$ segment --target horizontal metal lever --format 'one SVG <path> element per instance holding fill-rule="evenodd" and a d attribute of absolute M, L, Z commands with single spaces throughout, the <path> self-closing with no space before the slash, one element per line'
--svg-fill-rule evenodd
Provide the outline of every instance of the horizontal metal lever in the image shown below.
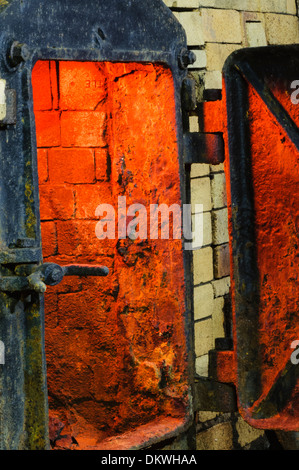
<path fill-rule="evenodd" d="M 70 265 L 66 266 L 63 266 L 64 276 L 107 276 L 109 273 L 109 269 L 105 266 L 83 265 Z"/>
<path fill-rule="evenodd" d="M 109 270 L 106 266 L 84 265 L 73 265 L 61 266 L 55 263 L 46 263 L 34 268 L 33 272 L 24 275 L 8 276 L 0 277 L 0 291 L 12 292 L 33 290 L 40 293 L 45 293 L 47 285 L 52 286 L 59 284 L 65 276 L 98 276 L 100 277 L 109 275 Z M 22 272 L 22 268 L 16 271 Z"/>
<path fill-rule="evenodd" d="M 40 292 L 44 292 L 46 289 L 46 285 L 53 286 L 59 284 L 62 280 L 64 276 L 107 276 L 109 272 L 108 268 L 104 266 L 82 265 L 75 265 L 61 266 L 57 264 L 53 263 L 44 263 L 35 270 L 28 278 L 29 284 L 34 290 L 38 290 Z"/>

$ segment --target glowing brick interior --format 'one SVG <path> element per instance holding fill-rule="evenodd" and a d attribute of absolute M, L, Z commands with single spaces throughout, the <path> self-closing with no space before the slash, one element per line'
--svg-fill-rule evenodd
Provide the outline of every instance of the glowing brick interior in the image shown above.
<path fill-rule="evenodd" d="M 170 71 L 162 65 L 105 63 L 38 61 L 32 74 L 38 155 L 41 225 L 44 260 L 61 264 L 91 264 L 108 266 L 110 270 L 108 277 L 66 277 L 58 286 L 48 287 L 45 297 L 46 326 L 45 330 L 50 416 L 64 423 L 65 446 L 98 447 L 106 440 L 156 420 L 161 423 L 165 417 L 178 425 L 184 418 L 188 402 L 187 365 L 185 331 L 185 291 L 182 240 L 119 239 L 99 240 L 94 233 L 99 218 L 95 214 L 98 204 L 111 204 L 117 210 L 118 196 L 126 196 L 127 206 L 138 203 L 149 209 L 150 204 L 181 204 L 173 79 Z"/>

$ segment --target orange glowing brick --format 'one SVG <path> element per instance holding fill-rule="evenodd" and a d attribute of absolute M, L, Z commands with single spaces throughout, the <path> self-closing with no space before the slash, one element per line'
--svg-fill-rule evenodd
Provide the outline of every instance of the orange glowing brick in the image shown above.
<path fill-rule="evenodd" d="M 223 101 L 218 100 L 216 101 L 209 101 L 202 103 L 202 112 L 203 132 L 210 133 L 214 133 L 223 132 L 224 128 L 223 119 Z"/>
<path fill-rule="evenodd" d="M 92 183 L 95 179 L 95 167 L 93 150 L 85 148 L 54 148 L 49 150 L 49 177 L 52 184 L 69 183 L 79 184 L 80 183 Z"/>
<path fill-rule="evenodd" d="M 110 165 L 111 167 L 108 149 L 105 148 L 95 149 L 95 161 L 96 175 L 96 179 L 99 181 L 108 181 L 110 175 L 109 175 L 111 170 Z"/>
<path fill-rule="evenodd" d="M 99 219 L 95 215 L 95 211 L 99 204 L 111 204 L 112 194 L 110 186 L 106 183 L 99 184 L 95 184 L 91 185 L 87 184 L 81 185 L 76 185 L 75 189 L 76 211 L 76 218 L 89 219 Z"/>
<path fill-rule="evenodd" d="M 101 147 L 106 145 L 105 135 L 105 126 L 106 116 L 105 112 L 77 111 L 69 111 L 65 112 L 62 112 L 61 119 L 61 142 L 63 147 Z"/>
<path fill-rule="evenodd" d="M 34 104 L 34 111 L 43 110 L 52 110 L 52 95 L 51 88 L 50 69 L 50 65 L 48 61 L 38 61 L 34 68 L 34 72 L 32 74 L 32 81 Z"/>
<path fill-rule="evenodd" d="M 73 217 L 74 211 L 74 198 L 73 189 L 62 185 L 56 186 L 44 185 L 40 185 L 40 214 L 41 220 L 64 219 L 68 219 Z"/>
<path fill-rule="evenodd" d="M 42 245 L 43 251 L 43 255 L 45 258 L 49 256 L 54 255 L 56 252 L 56 227 L 54 222 L 50 221 L 48 222 L 42 222 L 41 225 Z"/>
<path fill-rule="evenodd" d="M 48 150 L 46 149 L 38 149 L 37 153 L 38 163 L 38 169 L 39 183 L 41 184 L 46 182 L 48 178 Z"/>
<path fill-rule="evenodd" d="M 95 110 L 99 104 L 106 98 L 107 92 L 105 84 L 106 82 L 106 78 L 103 69 L 104 66 L 99 64 L 93 63 L 65 62 L 61 61 L 59 65 L 60 89 L 60 108 L 63 110 Z"/>
<path fill-rule="evenodd" d="M 37 147 L 55 147 L 60 145 L 60 117 L 59 112 L 55 111 L 35 111 L 36 127 L 36 131 Z"/>

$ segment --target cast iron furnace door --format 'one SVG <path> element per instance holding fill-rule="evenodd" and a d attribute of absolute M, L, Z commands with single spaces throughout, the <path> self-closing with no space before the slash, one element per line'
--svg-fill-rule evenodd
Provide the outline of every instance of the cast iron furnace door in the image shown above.
<path fill-rule="evenodd" d="M 161 205 L 180 208 L 187 202 L 183 154 L 183 128 L 181 104 L 181 92 L 192 56 L 187 49 L 185 33 L 161 0 L 153 0 L 149 10 L 139 1 L 32 1 L 24 3 L 12 0 L 1 6 L 1 36 L 0 89 L 1 93 L 0 166 L 0 195 L 2 207 L 0 218 L 1 307 L 0 338 L 5 346 L 5 363 L 1 365 L 0 432 L 0 447 L 4 449 L 49 449 L 48 415 L 63 425 L 71 446 L 79 448 L 117 448 L 122 437 L 125 446 L 137 448 L 183 433 L 192 425 L 192 389 L 193 361 L 190 251 L 184 249 L 184 241 L 181 235 L 158 238 L 157 233 L 139 223 L 139 237 L 130 237 L 137 227 L 131 224 L 135 216 Z M 111 230 L 114 211 L 117 235 L 101 231 L 104 223 Z M 44 303 L 45 290 L 47 316 L 45 336 Z M 58 436 L 51 436 L 53 446 L 58 446 Z M 141 425 L 145 433 L 137 432 Z"/>

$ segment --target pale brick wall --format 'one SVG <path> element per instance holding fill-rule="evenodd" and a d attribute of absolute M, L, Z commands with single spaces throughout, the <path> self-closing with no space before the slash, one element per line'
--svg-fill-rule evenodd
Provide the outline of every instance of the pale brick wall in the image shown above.
<path fill-rule="evenodd" d="M 204 117 L 202 111 L 202 101 L 221 100 L 222 78 L 222 68 L 227 57 L 234 51 L 241 48 L 279 44 L 299 43 L 299 33 L 296 0 L 164 0 L 165 4 L 170 8 L 186 30 L 188 46 L 196 54 L 196 60 L 189 70 L 197 84 L 198 108 L 190 118 L 190 132 L 203 132 Z M 204 247 L 194 252 L 194 304 L 196 370 L 199 375 L 208 376 L 208 351 L 214 348 L 216 338 L 225 336 L 224 306 L 229 295 L 230 277 L 225 178 L 222 165 L 211 167 L 207 165 L 196 164 L 191 167 L 191 190 L 193 209 L 195 204 L 203 204 L 204 218 Z M 219 449 L 254 448 L 254 443 L 260 443 L 261 447 L 268 445 L 263 432 L 254 430 L 239 417 L 217 413 L 200 412 L 198 416 L 198 428 L 197 443 L 198 449 Z"/>

